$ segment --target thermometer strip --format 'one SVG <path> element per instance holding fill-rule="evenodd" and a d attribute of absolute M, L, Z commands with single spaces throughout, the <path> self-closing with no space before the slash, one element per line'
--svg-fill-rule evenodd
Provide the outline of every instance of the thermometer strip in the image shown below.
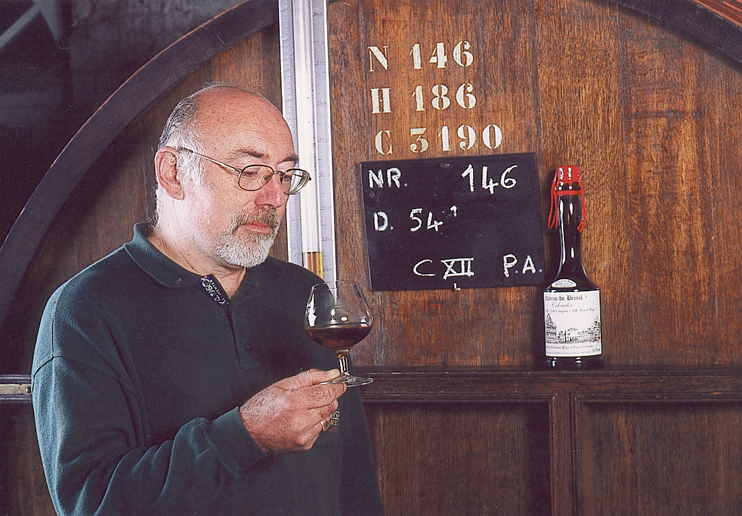
<path fill-rule="evenodd" d="M 307 253 L 321 253 L 322 270 L 318 271 L 327 282 L 336 278 L 335 229 L 330 102 L 329 97 L 329 74 L 326 0 L 279 0 L 279 19 L 281 48 L 283 112 L 294 135 L 301 166 L 310 170 L 313 179 L 301 193 L 289 202 L 287 217 L 289 249 L 289 260 L 295 263 L 304 264 Z"/>

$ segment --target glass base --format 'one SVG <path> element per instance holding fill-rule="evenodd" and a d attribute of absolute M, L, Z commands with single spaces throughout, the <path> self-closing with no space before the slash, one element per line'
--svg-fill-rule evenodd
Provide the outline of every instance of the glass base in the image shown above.
<path fill-rule="evenodd" d="M 354 376 L 348 373 L 344 373 L 330 381 L 323 382 L 320 384 L 326 384 L 345 383 L 349 387 L 366 385 L 373 382 L 373 379 L 368 377 L 362 377 Z"/>

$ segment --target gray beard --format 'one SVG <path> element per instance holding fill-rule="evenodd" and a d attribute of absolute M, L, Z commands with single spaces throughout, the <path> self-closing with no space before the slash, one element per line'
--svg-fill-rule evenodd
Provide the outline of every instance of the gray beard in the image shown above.
<path fill-rule="evenodd" d="M 256 216 L 236 215 L 219 238 L 216 251 L 218 257 L 230 264 L 247 268 L 254 267 L 264 262 L 268 256 L 279 229 L 280 219 L 275 208 L 269 208 Z M 250 232 L 244 237 L 238 238 L 235 233 L 242 225 L 255 222 L 271 224 L 272 229 L 269 234 L 263 234 Z"/>

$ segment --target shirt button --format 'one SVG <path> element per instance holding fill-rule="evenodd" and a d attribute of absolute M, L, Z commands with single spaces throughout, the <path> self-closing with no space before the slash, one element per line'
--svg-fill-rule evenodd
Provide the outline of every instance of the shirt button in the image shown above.
<path fill-rule="evenodd" d="M 243 345 L 245 351 L 249 351 L 250 349 L 250 345 L 249 343 L 245 343 L 244 346 Z"/>

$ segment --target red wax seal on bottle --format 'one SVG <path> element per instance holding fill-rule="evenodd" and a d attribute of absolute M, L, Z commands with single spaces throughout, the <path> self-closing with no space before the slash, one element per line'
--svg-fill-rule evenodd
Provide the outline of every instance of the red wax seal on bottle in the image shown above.
<path fill-rule="evenodd" d="M 566 195 L 579 195 L 581 199 L 582 215 L 580 222 L 577 229 L 581 232 L 584 228 L 586 223 L 586 214 L 583 185 L 579 168 L 576 166 L 561 166 L 557 168 L 551 187 L 551 204 L 548 225 L 549 228 L 556 228 L 558 224 L 557 201 L 559 196 Z"/>

